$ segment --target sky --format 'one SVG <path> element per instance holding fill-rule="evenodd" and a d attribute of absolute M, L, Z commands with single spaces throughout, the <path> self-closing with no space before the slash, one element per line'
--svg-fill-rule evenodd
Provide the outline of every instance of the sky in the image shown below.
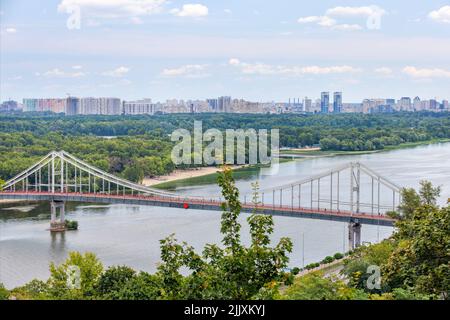
<path fill-rule="evenodd" d="M 149 98 L 159 102 L 168 99 L 203 99 L 224 95 L 256 101 L 286 101 L 290 98 L 319 98 L 321 91 L 343 91 L 343 102 L 359 102 L 366 98 L 399 98 L 403 96 L 444 99 L 450 99 L 450 2 L 435 0 L 356 1 L 250 0 L 42 0 L 0 0 L 0 100 L 73 96 L 116 97 L 126 100 Z"/>

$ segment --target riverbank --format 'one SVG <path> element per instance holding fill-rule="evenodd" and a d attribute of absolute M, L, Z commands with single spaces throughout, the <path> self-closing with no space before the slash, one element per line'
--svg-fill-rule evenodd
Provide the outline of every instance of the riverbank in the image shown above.
<path fill-rule="evenodd" d="M 198 185 L 213 184 L 217 182 L 217 178 L 219 175 L 220 167 L 206 167 L 204 168 L 185 170 L 180 170 L 180 172 L 168 175 L 166 181 L 160 177 L 157 183 L 150 185 L 153 187 L 161 189 L 170 190 L 178 188 Z M 260 165 L 262 164 L 250 165 L 246 165 L 237 165 L 231 166 L 233 173 L 235 179 L 241 179 L 250 177 L 259 171 L 258 170 L 267 165 Z M 292 161 L 292 159 L 280 159 L 280 163 Z M 144 180 L 145 181 L 151 181 L 149 180 Z"/>
<path fill-rule="evenodd" d="M 176 170 L 166 175 L 160 176 L 153 178 L 144 178 L 142 184 L 146 186 L 152 186 L 165 183 L 171 182 L 177 180 L 188 179 L 213 174 L 217 172 L 221 168 L 217 167 L 200 167 L 198 168 L 189 169 L 183 170 Z"/>
<path fill-rule="evenodd" d="M 404 143 L 397 145 L 387 146 L 382 149 L 376 150 L 352 151 L 332 151 L 334 150 L 324 151 L 316 148 L 302 149 L 297 149 L 287 150 L 280 153 L 281 155 L 303 157 L 307 158 L 312 157 L 330 157 L 342 155 L 356 155 L 376 153 L 403 149 L 407 148 L 411 148 L 419 146 L 450 142 L 450 139 L 435 139 L 426 141 L 410 142 Z"/>
<path fill-rule="evenodd" d="M 218 171 L 220 171 L 220 167 L 205 167 L 196 169 L 182 170 L 178 170 L 168 175 L 152 179 L 144 179 L 144 185 L 151 186 L 161 189 L 172 190 L 181 187 L 185 187 L 199 185 L 211 184 L 217 182 Z M 313 158 L 334 157 L 344 155 L 356 155 L 377 153 L 403 149 L 432 144 L 450 142 L 450 139 L 437 139 L 410 143 L 404 143 L 399 145 L 386 147 L 380 150 L 362 151 L 323 151 L 318 148 L 293 149 L 280 151 L 280 162 Z M 249 166 L 242 165 L 240 166 L 234 166 L 234 178 L 239 179 L 249 177 L 257 172 L 262 167 L 258 165 Z"/>

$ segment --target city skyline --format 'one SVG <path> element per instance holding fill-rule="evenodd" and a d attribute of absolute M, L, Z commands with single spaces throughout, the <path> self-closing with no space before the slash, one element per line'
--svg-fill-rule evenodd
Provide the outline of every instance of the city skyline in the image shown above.
<path fill-rule="evenodd" d="M 115 97 L 81 97 L 69 96 L 65 98 L 23 98 L 22 103 L 12 100 L 4 101 L 0 106 L 0 112 L 14 112 L 18 111 L 29 112 L 45 112 L 64 113 L 68 115 L 93 115 L 97 114 L 108 115 L 129 115 L 167 113 L 201 113 L 208 112 L 231 113 L 335 113 L 373 113 L 403 111 L 413 112 L 426 110 L 437 112 L 450 111 L 448 100 L 424 99 L 417 96 L 413 98 L 404 96 L 397 100 L 393 98 L 366 98 L 361 102 L 344 102 L 342 92 L 333 92 L 333 100 L 330 99 L 330 92 L 322 91 L 319 99 L 314 100 L 305 96 L 304 98 L 289 98 L 287 102 L 277 102 L 273 101 L 263 102 L 257 102 L 225 96 L 214 98 L 189 100 L 168 99 L 162 102 L 146 98 L 138 100 L 128 100 Z"/>
<path fill-rule="evenodd" d="M 380 97 L 422 96 L 441 100 L 447 98 L 450 85 L 450 6 L 440 1 L 427 1 L 422 3 L 378 1 L 364 3 L 352 1 L 325 1 L 318 3 L 283 1 L 261 3 L 260 1 L 204 1 L 194 2 L 155 0 L 137 0 L 115 1 L 48 0 L 37 3 L 20 0 L 1 2 L 0 100 L 61 96 L 67 93 L 76 96 L 121 96 L 133 101 L 147 96 L 160 101 L 173 98 L 196 99 L 222 95 L 243 97 L 253 101 L 281 101 L 290 97 L 314 96 L 324 90 L 332 92 L 347 92 L 346 101 L 360 101 L 367 97 Z M 69 29 L 73 10 L 80 7 L 80 27 Z"/>

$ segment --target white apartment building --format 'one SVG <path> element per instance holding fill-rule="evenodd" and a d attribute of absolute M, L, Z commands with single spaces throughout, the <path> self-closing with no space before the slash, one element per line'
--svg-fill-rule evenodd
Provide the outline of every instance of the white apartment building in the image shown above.
<path fill-rule="evenodd" d="M 147 114 L 152 115 L 156 113 L 158 111 L 155 104 L 153 104 L 151 99 L 141 99 L 143 100 L 129 101 L 124 101 L 123 104 L 123 113 L 126 115 L 130 115 Z"/>

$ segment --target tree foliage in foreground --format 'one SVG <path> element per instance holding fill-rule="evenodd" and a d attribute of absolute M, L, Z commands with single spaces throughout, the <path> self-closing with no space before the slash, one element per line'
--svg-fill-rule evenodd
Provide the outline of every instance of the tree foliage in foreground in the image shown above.
<path fill-rule="evenodd" d="M 283 237 L 275 247 L 270 247 L 270 235 L 273 231 L 273 217 L 254 213 L 247 219 L 250 228 L 251 242 L 249 248 L 242 244 L 240 238 L 240 230 L 241 226 L 238 220 L 241 209 L 238 190 L 233 179 L 231 169 L 225 167 L 218 180 L 225 201 L 222 205 L 223 210 L 221 224 L 222 241 L 223 247 L 213 244 L 206 245 L 201 255 L 196 254 L 193 248 L 184 243 L 179 245 L 173 236 L 161 241 L 162 257 L 163 263 L 158 269 L 158 274 L 162 276 L 166 298 L 173 299 L 251 299 L 267 286 L 283 280 L 285 275 L 282 270 L 287 267 L 288 259 L 287 254 L 292 251 L 292 241 Z M 191 275 L 184 277 L 180 274 L 180 267 L 190 269 Z"/>
<path fill-rule="evenodd" d="M 408 210 L 408 217 L 399 221 L 396 225 L 397 231 L 393 236 L 396 246 L 394 251 L 383 266 L 383 271 L 385 284 L 392 288 L 412 288 L 418 293 L 434 295 L 440 298 L 449 299 L 450 295 L 450 205 L 441 208 L 436 205 L 436 199 L 439 195 L 441 188 L 435 188 L 428 182 L 422 182 L 420 192 L 416 195 L 410 190 L 404 190 L 402 193 L 411 192 L 410 200 L 417 206 L 414 210 Z M 402 208 L 411 208 L 412 204 L 405 201 Z"/>

